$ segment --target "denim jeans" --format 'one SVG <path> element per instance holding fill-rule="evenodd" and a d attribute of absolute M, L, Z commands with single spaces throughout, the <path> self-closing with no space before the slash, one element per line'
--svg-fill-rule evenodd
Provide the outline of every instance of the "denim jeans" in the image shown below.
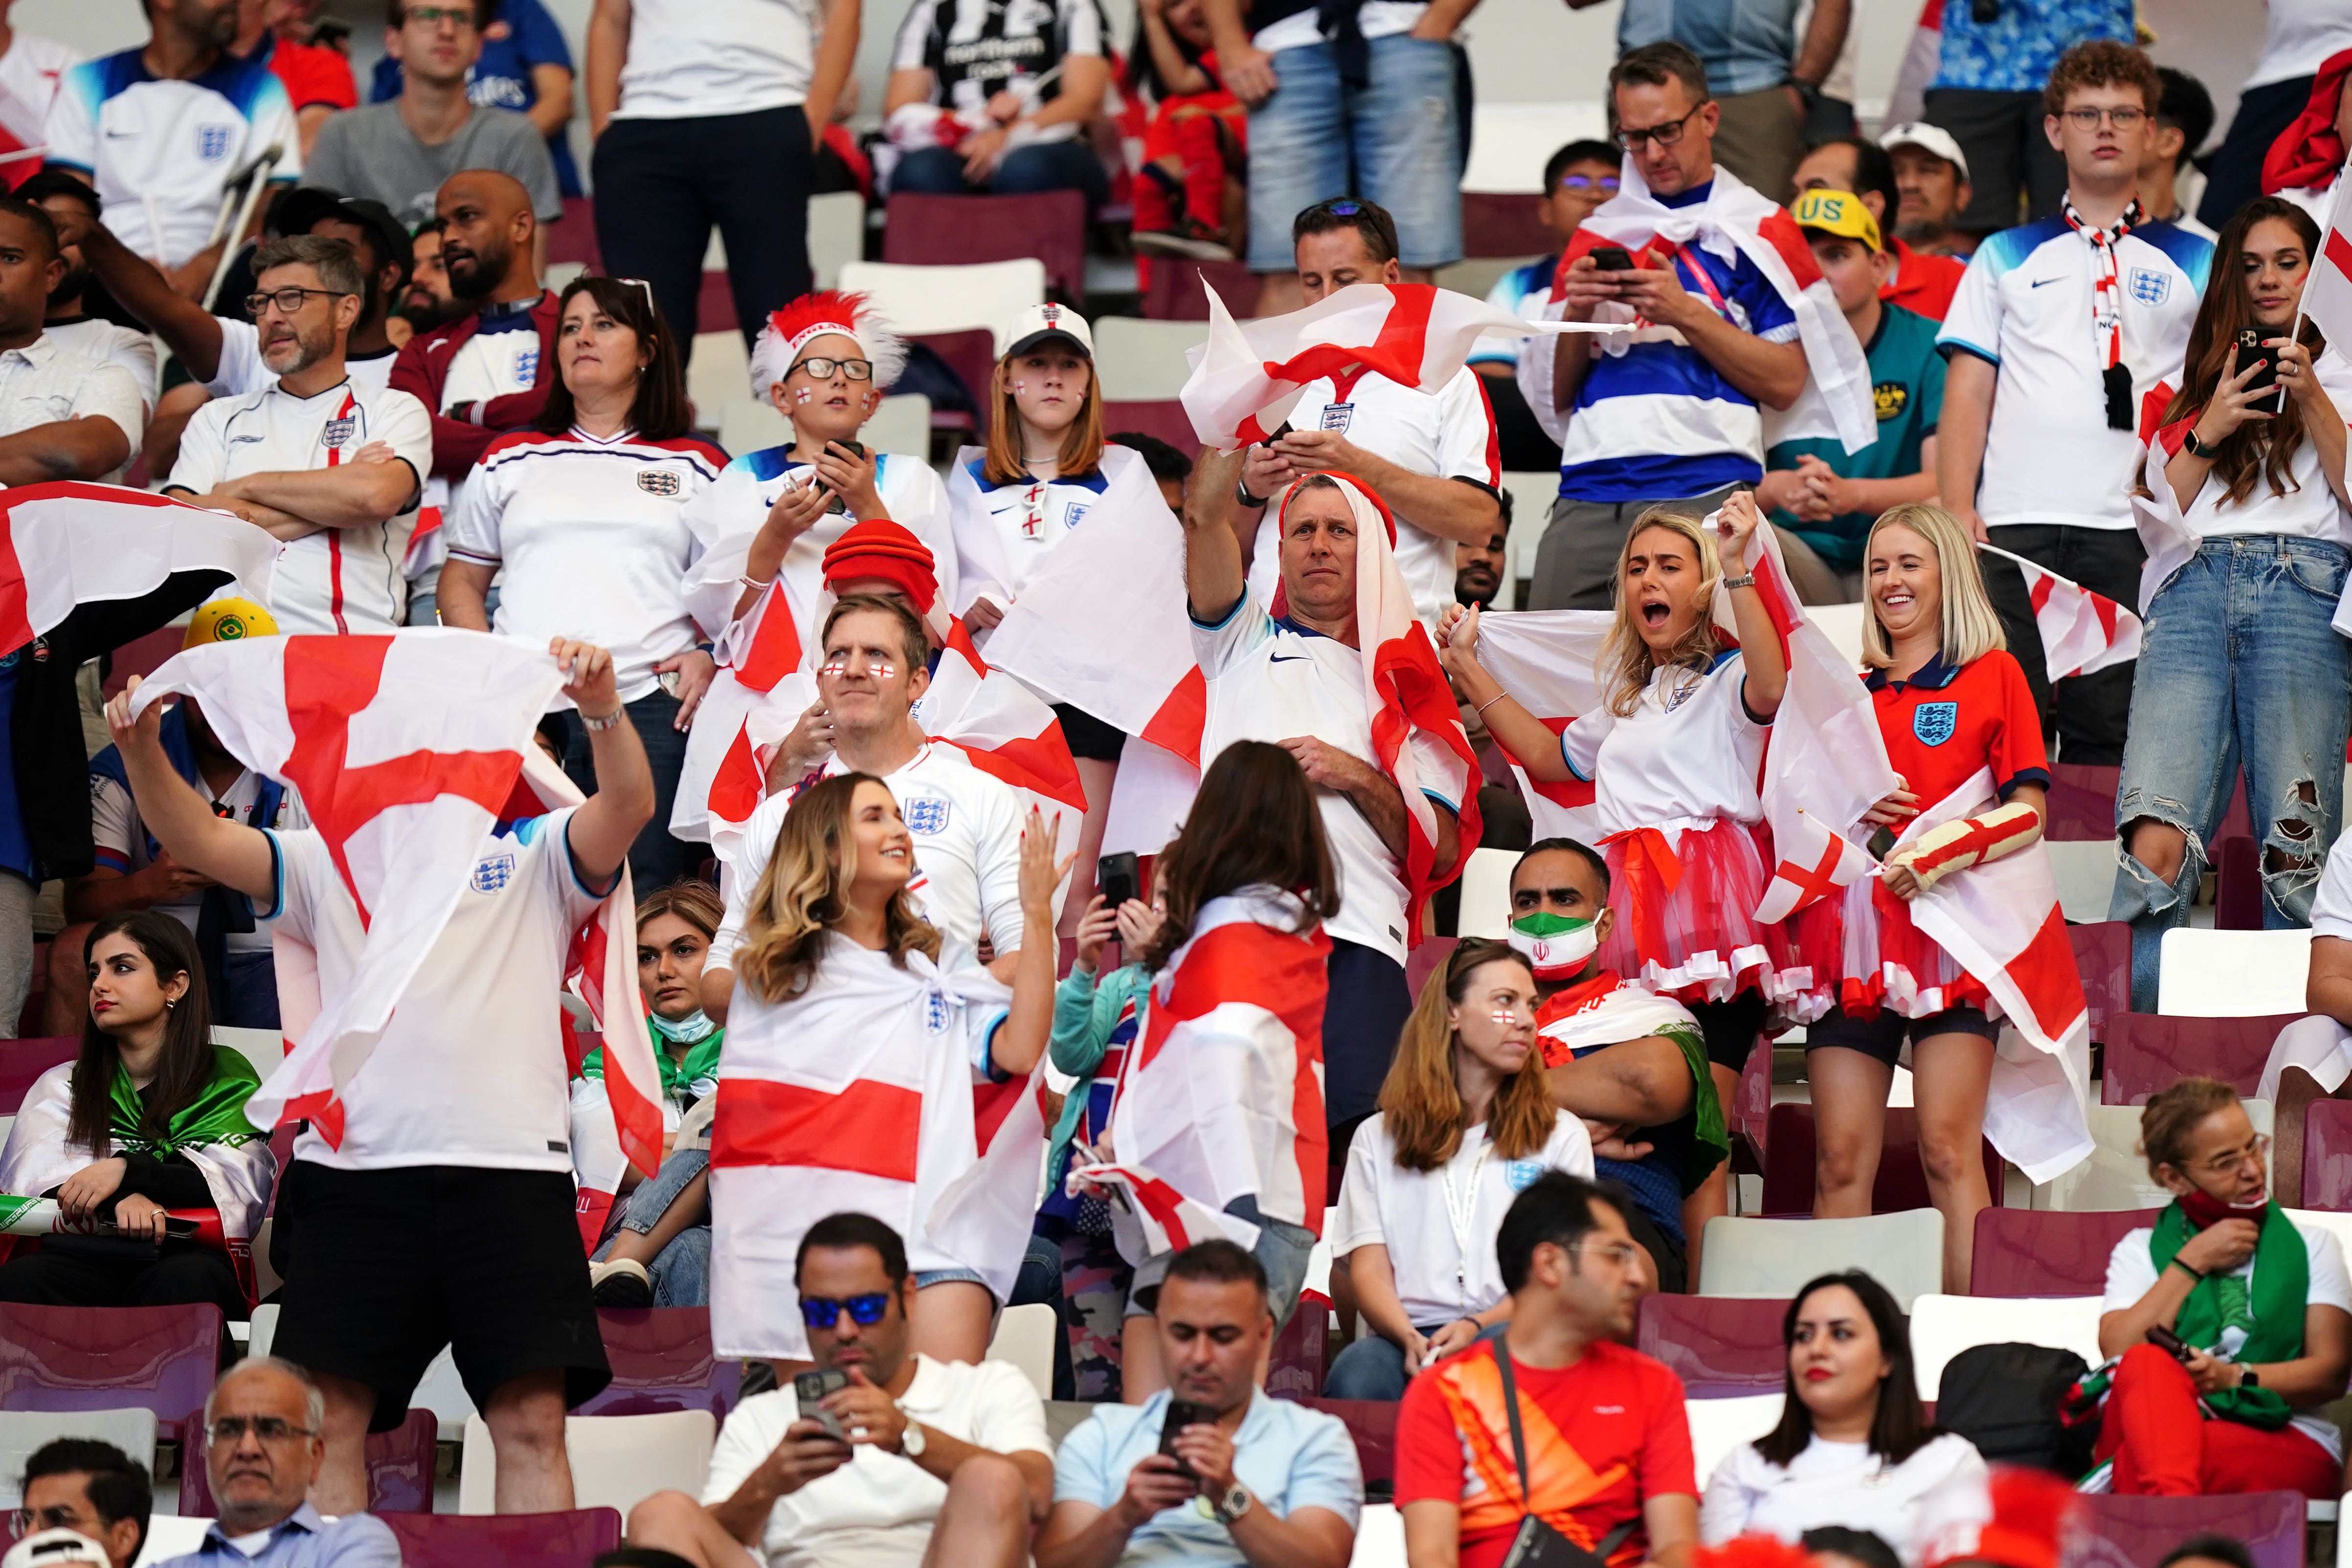
<path fill-rule="evenodd" d="M 708 851 L 702 845 L 689 845 L 671 837 L 668 828 L 688 742 L 687 733 L 674 727 L 680 703 L 665 689 L 659 686 L 625 706 L 643 743 L 652 772 L 656 798 L 654 814 L 630 848 L 628 861 L 637 895 L 691 873 Z M 574 784 L 592 796 L 596 790 L 590 737 L 575 711 L 566 710 L 565 769 Z"/>
<path fill-rule="evenodd" d="M 2133 1006 L 2153 1012 L 2161 934 L 2188 924 L 2191 903 L 2242 764 L 2254 833 L 2263 853 L 2263 917 L 2266 929 L 2306 925 L 2323 862 L 2342 822 L 2343 762 L 2352 715 L 2352 646 L 2329 625 L 2347 575 L 2347 554 L 2335 544 L 2274 535 L 2211 538 L 2158 590 L 2148 611 L 2116 807 L 2117 831 L 2126 837 L 2133 821 L 2145 818 L 2177 827 L 2189 841 L 2180 871 L 2168 887 L 2126 852 L 2122 857 L 2109 916 L 2133 925 Z M 2273 868 L 2272 851 L 2294 864 Z"/>
<path fill-rule="evenodd" d="M 647 1269 L 656 1307 L 708 1306 L 711 1228 L 707 1222 L 688 1227 L 671 1240 Z M 664 1159 L 654 1177 L 640 1183 L 625 1200 L 620 1229 L 648 1234 L 669 1207 L 710 1162 L 707 1150 L 677 1149 Z M 614 1238 L 608 1238 L 593 1255 L 600 1262 L 609 1255 Z"/>
<path fill-rule="evenodd" d="M 1394 1401 L 1402 1399 L 1411 1380 L 1402 1347 L 1367 1327 L 1361 1336 L 1344 1347 L 1331 1364 L 1326 1375 L 1324 1395 L 1327 1398 Z M 1432 1325 L 1423 1330 L 1425 1335 L 1433 1333 L 1440 1325 Z"/>
<path fill-rule="evenodd" d="M 1255 272 L 1288 272 L 1296 267 L 1291 225 L 1297 212 L 1328 198 L 1353 194 L 1386 208 L 1395 219 L 1403 266 L 1430 268 L 1459 260 L 1463 253 L 1460 183 L 1463 157 L 1454 52 L 1448 44 L 1396 34 L 1370 40 L 1369 82 L 1360 89 L 1343 83 L 1332 45 L 1327 42 L 1280 50 L 1272 58 L 1278 85 L 1271 98 L 1250 112 L 1248 267 Z"/>
<path fill-rule="evenodd" d="M 1020 146 L 1005 155 L 984 182 L 976 183 L 966 179 L 962 158 L 950 148 L 927 148 L 902 156 L 889 180 L 892 193 L 1018 194 L 1065 189 L 1077 190 L 1086 196 L 1089 208 L 1099 206 L 1108 198 L 1108 182 L 1100 160 L 1084 141 L 1069 140 Z"/>

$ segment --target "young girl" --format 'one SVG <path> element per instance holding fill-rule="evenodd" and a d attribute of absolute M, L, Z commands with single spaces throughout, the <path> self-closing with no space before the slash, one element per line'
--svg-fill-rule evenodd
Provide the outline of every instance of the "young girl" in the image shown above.
<path fill-rule="evenodd" d="M 1138 38 L 1131 48 L 1120 84 L 1130 99 L 1149 97 L 1150 118 L 1142 135 L 1142 162 L 1134 183 L 1134 243 L 1145 268 L 1153 254 L 1220 261 L 1233 261 L 1246 213 L 1246 194 L 1236 173 L 1246 166 L 1247 113 L 1218 77 L 1203 0 L 1144 0 L 1138 7 Z"/>
<path fill-rule="evenodd" d="M 275 1167 L 267 1138 L 245 1120 L 242 1108 L 260 1080 L 244 1055 L 211 1044 L 202 964 L 188 929 L 167 913 L 149 910 L 107 917 L 94 925 L 86 942 L 89 1005 L 78 1059 L 47 1071 L 33 1083 L 0 1151 L 0 1192 L 18 1197 L 54 1197 L 71 1221 L 112 1223 L 119 1237 L 54 1236 L 0 1267 L 0 1301 L 89 1307 L 211 1302 L 230 1321 L 247 1317 L 250 1281 L 225 1250 L 190 1239 L 165 1239 L 167 1210 L 215 1209 L 227 1240 L 249 1241 L 267 1209 Z"/>
<path fill-rule="evenodd" d="M 1528 959 L 1505 943 L 1470 938 L 1457 945 L 1443 973 L 1432 975 L 1402 1034 L 1381 1096 L 1381 1110 L 1361 1126 L 1350 1145 L 1330 1242 L 1335 1261 L 1343 1260 L 1358 1307 L 1374 1332 L 1344 1348 L 1330 1368 L 1325 1393 L 1334 1398 L 1400 1400 L 1412 1375 L 1511 1315 L 1511 1300 L 1496 1270 L 1496 1238 L 1513 1197 L 1549 1167 L 1592 1178 L 1593 1155 L 1584 1123 L 1554 1108 L 1536 1034 L 1537 984 Z"/>
<path fill-rule="evenodd" d="M 940 934 L 915 914 L 907 891 L 913 871 L 912 840 L 887 786 L 869 774 L 845 773 L 816 782 L 793 803 L 752 894 L 740 946 L 705 961 L 703 1007 L 730 1026 L 712 1134 L 713 1337 L 722 1355 L 802 1360 L 808 1353 L 799 1321 L 778 1306 L 793 1299 L 796 1243 L 817 1218 L 853 1208 L 885 1220 L 905 1239 L 917 1289 L 910 1315 L 913 1349 L 937 1359 L 978 1363 L 987 1349 L 993 1313 L 1019 1269 L 1029 1231 L 1025 1205 L 1001 1225 L 1002 1204 L 960 1202 L 1006 1181 L 1036 1179 L 1036 1139 L 992 1136 L 1013 1119 L 1047 1042 L 1057 949 L 1051 941 L 1024 944 L 1010 995 L 964 950 L 942 956 Z M 1023 837 L 1019 893 L 1027 921 L 1040 930 L 1049 924 L 1055 882 L 1053 829 L 1032 811 Z"/>

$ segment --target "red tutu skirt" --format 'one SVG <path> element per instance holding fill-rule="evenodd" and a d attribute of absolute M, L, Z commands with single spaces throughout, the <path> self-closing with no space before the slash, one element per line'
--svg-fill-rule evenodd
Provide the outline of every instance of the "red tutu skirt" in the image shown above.
<path fill-rule="evenodd" d="M 1786 924 L 1794 955 L 1785 996 L 1776 998 L 1790 1016 L 1805 1022 L 1823 1016 L 1833 1007 L 1856 1016 L 1870 1016 L 1884 1007 L 1909 1019 L 1926 1018 L 1956 1007 L 1975 1007 L 1995 1019 L 2005 1015 L 1984 986 L 1912 921 L 1910 904 L 1889 891 L 1880 878 L 1865 876 L 1847 886 L 1839 897 L 1824 899 L 1800 912 Z"/>
<path fill-rule="evenodd" d="M 1612 933 L 1598 951 L 1600 962 L 1645 989 L 1686 1002 L 1726 1001 L 1753 985 L 1769 994 L 1787 946 L 1778 928 L 1759 925 L 1753 917 L 1768 876 L 1755 831 L 1735 821 L 1718 819 L 1674 837 L 1651 828 L 1610 835 L 1601 841 L 1611 876 Z"/>

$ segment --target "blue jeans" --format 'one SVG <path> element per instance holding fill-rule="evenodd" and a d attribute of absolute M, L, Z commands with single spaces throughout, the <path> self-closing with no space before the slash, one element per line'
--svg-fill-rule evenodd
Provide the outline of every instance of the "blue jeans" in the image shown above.
<path fill-rule="evenodd" d="M 1331 1363 L 1325 1378 L 1325 1398 L 1388 1401 L 1402 1400 L 1410 1381 L 1402 1347 L 1367 1327 L 1362 1336 L 1345 1346 Z M 1439 1325 L 1433 1325 L 1422 1332 L 1432 1334 Z"/>
<path fill-rule="evenodd" d="M 647 1268 L 656 1307 L 708 1306 L 711 1230 L 708 1222 L 691 1226 L 676 1236 Z M 693 1180 L 709 1167 L 709 1152 L 698 1149 L 678 1149 L 665 1158 L 653 1177 L 639 1184 L 625 1201 L 620 1228 L 641 1234 L 649 1233 L 666 1211 Z M 594 1260 L 604 1261 L 614 1243 L 609 1237 L 593 1254 Z"/>
<path fill-rule="evenodd" d="M 963 159 L 950 148 L 927 148 L 902 156 L 890 179 L 891 192 L 950 194 L 976 193 L 1017 194 L 1071 188 L 1084 193 L 1090 208 L 1101 205 L 1108 197 L 1108 179 L 1100 161 L 1084 141 L 1071 140 L 1023 146 L 1004 155 L 984 183 L 975 184 L 965 178 Z"/>
<path fill-rule="evenodd" d="M 1427 268 L 1460 260 L 1463 251 L 1460 182 L 1463 156 L 1454 51 L 1448 44 L 1397 34 L 1370 40 L 1369 82 L 1360 89 L 1342 83 L 1333 47 L 1327 42 L 1281 50 L 1272 57 L 1278 86 L 1270 99 L 1249 112 L 1249 267 L 1257 273 L 1288 272 L 1296 266 L 1291 223 L 1299 211 L 1329 198 L 1352 194 L 1387 208 L 1396 222 L 1402 266 Z"/>
<path fill-rule="evenodd" d="M 2127 847 L 2131 824 L 2145 818 L 2178 828 L 2189 841 L 2180 871 L 2168 886 L 2126 852 L 2122 856 L 2109 916 L 2133 924 L 2133 1007 L 2153 1012 L 2162 933 L 2188 924 L 2190 905 L 2242 764 L 2255 834 L 2263 850 L 2263 925 L 2273 929 L 2306 925 L 2323 863 L 2342 823 L 2343 760 L 2352 714 L 2352 646 L 2329 625 L 2347 575 L 2347 554 L 2335 544 L 2274 536 L 2211 538 L 2158 590 L 2148 610 L 2116 806 L 2117 829 Z"/>
<path fill-rule="evenodd" d="M 656 799 L 654 814 L 631 846 L 628 861 L 637 895 L 691 873 L 708 852 L 704 845 L 689 845 L 670 836 L 668 828 L 688 742 L 687 733 L 674 727 L 680 703 L 665 689 L 659 686 L 625 706 L 643 743 L 652 772 Z M 596 790 L 590 738 L 575 710 L 563 713 L 568 738 L 563 768 L 575 785 L 592 796 Z"/>

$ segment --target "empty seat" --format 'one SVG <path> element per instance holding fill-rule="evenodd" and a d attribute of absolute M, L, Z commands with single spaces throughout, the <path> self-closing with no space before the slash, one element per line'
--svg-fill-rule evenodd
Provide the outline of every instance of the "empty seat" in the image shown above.
<path fill-rule="evenodd" d="M 2302 1196 L 2305 1205 L 2316 1210 L 2352 1210 L 2352 1102 L 2330 1100 L 2315 1101 L 2307 1107 L 2305 1118 Z"/>
<path fill-rule="evenodd" d="M 2086 1002 L 2090 1037 L 2095 1041 L 2107 1041 L 2112 1018 L 2130 1010 L 2130 927 L 2126 922 L 2102 921 L 2066 927 Z"/>
<path fill-rule="evenodd" d="M 2048 840 L 2045 843 L 2064 918 L 2072 923 L 2105 922 L 2110 910 L 2116 867 L 2116 844 L 2111 834 L 2096 841 Z"/>
<path fill-rule="evenodd" d="M 1466 191 L 1462 194 L 1464 248 L 1465 257 L 1536 257 L 1555 252 L 1559 238 L 1546 226 L 1538 210 L 1544 198 L 1540 191 L 1507 192 Z"/>
<path fill-rule="evenodd" d="M 577 1502 L 584 1507 L 614 1509 L 623 1516 L 638 1502 L 657 1492 L 673 1490 L 699 1497 L 707 1477 L 718 1424 L 707 1409 L 646 1415 L 571 1416 L 566 1421 L 566 1446 Z M 496 1452 L 486 1425 L 478 1414 L 467 1421 L 459 1487 L 459 1513 L 475 1515 L 491 1514 L 495 1500 Z"/>
<path fill-rule="evenodd" d="M 1205 344 L 1207 329 L 1202 322 L 1153 320 L 1108 315 L 1094 324 L 1095 357 L 1106 401 L 1160 401 L 1176 399 L 1192 373 L 1188 351 Z"/>
<path fill-rule="evenodd" d="M 1784 1394 L 1773 1393 L 1733 1397 L 1687 1400 L 1685 1406 L 1691 1431 L 1695 1473 L 1703 1491 L 1716 1468 L 1736 1448 L 1764 1437 L 1778 1425 L 1784 1408 Z"/>
<path fill-rule="evenodd" d="M 859 439 L 872 452 L 910 456 L 928 463 L 930 450 L 931 407 L 928 397 L 919 393 L 904 393 L 886 396 L 860 432 Z"/>
<path fill-rule="evenodd" d="M 764 399 L 754 397 L 736 397 L 723 403 L 716 427 L 718 444 L 731 457 L 741 457 L 751 453 L 785 444 L 793 439 L 790 424 L 783 414 Z"/>
<path fill-rule="evenodd" d="M 2279 1491 L 2201 1497 L 2164 1497 L 2088 1494 L 2078 1497 L 2074 1530 L 2107 1549 L 2092 1548 L 2081 1560 L 2129 1564 L 2133 1568 L 2152 1568 L 2183 1541 L 2196 1534 L 2217 1533 L 2245 1543 L 2259 1568 L 2301 1568 L 2305 1559 L 2305 1499 L 2294 1491 Z"/>
<path fill-rule="evenodd" d="M 1085 298 L 1087 205 L 1084 194 L 1069 189 L 1015 194 L 971 195 L 906 193 L 890 196 L 886 211 L 882 259 L 887 264 L 916 266 L 965 265 L 1031 258 L 1042 265 L 1045 287 L 1070 300 Z"/>
<path fill-rule="evenodd" d="M 840 287 L 871 296 L 898 331 L 909 336 L 940 334 L 977 329 L 997 333 L 1008 329 L 1023 310 L 1045 301 L 1047 276 L 1044 263 L 1024 255 L 1022 258 L 957 266 L 914 266 L 859 261 L 843 267 Z"/>
<path fill-rule="evenodd" d="M 2072 1213 L 2035 1209 L 1987 1208 L 1978 1214 L 1973 1239 L 1971 1295 L 1977 1297 L 2045 1297 L 2092 1294 L 2103 1291 L 2107 1260 L 2116 1242 L 2131 1229 L 2152 1225 L 2158 1210 L 2148 1208 Z"/>
<path fill-rule="evenodd" d="M 1935 1209 L 1919 1209 L 1868 1217 L 1832 1219 L 1773 1219 L 1720 1217 L 1708 1220 L 1703 1238 L 1699 1294 L 1786 1298 L 1821 1273 L 1857 1268 L 1870 1271 L 1906 1310 L 1913 1297 L 1940 1290 L 1943 1219 Z"/>
<path fill-rule="evenodd" d="M 582 1416 L 642 1415 L 683 1410 L 703 1410 L 722 1421 L 733 1406 L 741 1380 L 741 1363 L 715 1357 L 707 1307 L 600 1311 L 598 1317 L 614 1381 L 573 1412 Z"/>
<path fill-rule="evenodd" d="M 1638 1312 L 1635 1348 L 1666 1364 L 1682 1379 L 1686 1394 L 1694 1399 L 1745 1396 L 1785 1387 L 1787 1361 L 1781 1336 L 1788 1300 L 1690 1296 L 1653 1293 L 1643 1299 Z"/>
<path fill-rule="evenodd" d="M 1191 458 L 1202 444 L 1182 404 L 1172 398 L 1162 400 L 1133 401 L 1106 401 L 1102 409 L 1106 434 L 1134 433 L 1151 435 L 1169 443 Z"/>
<path fill-rule="evenodd" d="M 377 1513 L 433 1511 L 437 1424 L 431 1411 L 413 1408 L 406 1412 L 403 1425 L 389 1431 L 371 1434 L 365 1439 L 364 1457 L 369 1486 L 368 1511 Z M 209 1519 L 218 1514 L 201 1449 L 184 1449 L 177 1507 L 180 1516 Z"/>
<path fill-rule="evenodd" d="M 742 337 L 730 327 L 723 330 L 702 330 L 692 340 L 687 370 L 688 393 L 697 412 L 697 425 L 705 428 L 716 428 L 729 405 L 745 397 L 750 385 L 748 354 Z"/>
<path fill-rule="evenodd" d="M 1342 1420 L 1354 1440 L 1364 1480 L 1368 1483 L 1393 1481 L 1396 1428 L 1400 1402 L 1309 1397 L 1298 1402 Z"/>
<path fill-rule="evenodd" d="M 1458 943 L 1458 938 L 1448 936 L 1426 937 L 1410 951 L 1405 967 L 1408 994 L 1417 998 L 1429 977 L 1444 968 Z"/>
<path fill-rule="evenodd" d="M 2158 1012 L 2168 1015 L 2209 1018 L 2243 1018 L 2303 1012 L 2311 936 L 2309 929 L 2230 931 L 2179 928 L 2162 936 Z"/>
<path fill-rule="evenodd" d="M 1865 605 L 1856 604 L 1807 606 L 1805 617 L 1822 630 L 1850 668 L 1858 671 L 1862 668 L 1862 630 Z"/>
<path fill-rule="evenodd" d="M 2113 841 L 2116 838 L 2115 803 L 2121 772 L 2120 767 L 2053 763 L 2053 779 L 2048 795 L 2045 838 L 2058 841 Z"/>
<path fill-rule="evenodd" d="M 1053 1398 L 1054 1342 L 1062 1325 L 1054 1307 L 1042 1301 L 1008 1307 L 1001 1313 L 984 1359 L 1006 1362 L 1017 1366 L 1035 1389 L 1040 1399 Z"/>
<path fill-rule="evenodd" d="M 1142 304 L 1142 314 L 1146 319 L 1164 320 L 1205 320 L 1209 319 L 1208 296 L 1213 290 L 1234 319 L 1248 318 L 1254 314 L 1260 283 L 1244 262 L 1201 262 L 1171 257 L 1153 257 Z"/>
<path fill-rule="evenodd" d="M 109 1442 L 143 1466 L 153 1464 L 158 1425 L 154 1413 L 143 1407 L 58 1412 L 37 1411 L 0 1412 L 0 1511 L 13 1510 L 22 1502 L 21 1483 L 26 1459 L 42 1446 L 60 1438 L 85 1438 Z"/>
<path fill-rule="evenodd" d="M 2074 1211 L 2157 1208 L 2171 1201 L 2171 1194 L 2152 1180 L 2139 1145 L 2140 1107 L 2092 1104 L 2086 1115 L 2095 1147 L 2089 1158 L 2034 1190 L 2033 1207 Z M 2242 1101 L 2248 1115 L 2258 1131 L 2268 1134 L 2273 1123 L 2271 1103 L 2252 1098 Z"/>
<path fill-rule="evenodd" d="M 973 431 L 975 440 L 984 438 L 994 411 L 991 390 L 995 362 L 995 336 L 991 329 L 973 328 L 910 336 L 910 341 L 921 343 L 936 354 L 966 392 L 972 413 L 935 410 L 930 420 L 932 427 Z"/>
<path fill-rule="evenodd" d="M 2097 1338 L 2100 1295 L 2063 1298 L 1989 1298 L 1930 1293 L 1915 1298 L 1910 1308 L 1910 1336 L 1919 1396 L 1924 1400 L 1937 1400 L 1945 1366 L 1961 1352 L 1978 1345 L 2014 1343 L 2075 1351 L 2092 1366 L 2101 1362 Z"/>
<path fill-rule="evenodd" d="M 1318 1396 L 1322 1392 L 1329 1317 L 1328 1302 L 1319 1303 L 1303 1296 L 1299 1305 L 1278 1332 L 1272 1345 L 1265 1389 L 1270 1396 L 1296 1399 Z"/>
<path fill-rule="evenodd" d="M 184 1419 L 202 1408 L 212 1388 L 223 1332 L 223 1314 L 212 1304 L 92 1309 L 0 1303 L 0 1409 L 21 1411 L 82 1411 L 142 1407 L 155 1414 L 162 1438 L 179 1442 Z"/>
<path fill-rule="evenodd" d="M 1349 1568 L 1405 1568 L 1408 1561 L 1402 1516 L 1393 1503 L 1367 1503 L 1362 1509 L 1352 1548 Z"/>
<path fill-rule="evenodd" d="M 1786 1102 L 1770 1107 L 1768 1118 L 1761 1212 L 1769 1216 L 1811 1213 L 1814 1203 L 1816 1143 L 1812 1105 Z M 1895 1106 L 1885 1113 L 1884 1144 L 1873 1191 L 1873 1213 L 1883 1214 L 1932 1207 L 1919 1153 L 1917 1113 L 1912 1107 Z M 1988 1140 L 1979 1144 L 1992 1200 L 1998 1205 L 2003 1187 L 2000 1160 Z"/>
<path fill-rule="evenodd" d="M 2101 1100 L 2107 1105 L 2141 1106 L 2154 1093 L 2189 1074 L 2210 1076 L 2232 1084 L 2242 1096 L 2256 1095 L 2273 1044 L 2281 1030 L 2305 1014 L 2299 1007 L 2293 1011 L 2256 1017 L 2185 1017 L 2122 1013 L 2109 1019 Z"/>
<path fill-rule="evenodd" d="M 0 1112 L 12 1115 L 19 1109 L 33 1082 L 53 1067 L 73 1061 L 79 1049 L 79 1039 L 42 1037 L 0 1041 Z"/>
<path fill-rule="evenodd" d="M 1501 939 L 1507 936 L 1510 915 L 1509 878 L 1519 855 L 1515 852 L 1494 849 L 1475 849 L 1462 873 L 1457 935 Z"/>
<path fill-rule="evenodd" d="M 473 1517 L 428 1513 L 394 1514 L 383 1521 L 399 1541 L 404 1568 L 573 1568 L 619 1546 L 624 1516 L 609 1507 L 589 1507 L 564 1512 Z"/>

